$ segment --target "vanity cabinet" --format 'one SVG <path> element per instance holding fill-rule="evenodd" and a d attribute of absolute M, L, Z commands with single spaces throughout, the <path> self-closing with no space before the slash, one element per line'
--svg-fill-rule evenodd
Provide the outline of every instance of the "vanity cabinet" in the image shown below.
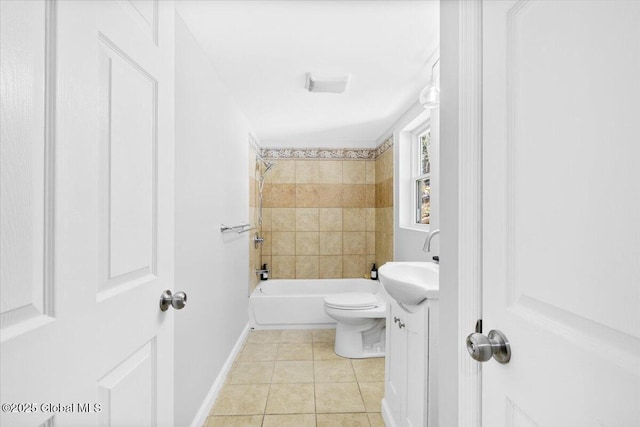
<path fill-rule="evenodd" d="M 387 350 L 385 372 L 385 391 L 382 403 L 382 414 L 387 427 L 438 427 L 437 403 L 437 374 L 436 370 L 438 299 L 428 300 L 415 309 L 412 314 L 404 310 L 395 300 L 390 299 L 386 330 Z"/>

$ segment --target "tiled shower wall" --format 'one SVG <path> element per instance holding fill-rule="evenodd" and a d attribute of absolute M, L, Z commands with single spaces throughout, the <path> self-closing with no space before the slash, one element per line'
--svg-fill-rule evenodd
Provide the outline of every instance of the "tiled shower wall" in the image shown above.
<path fill-rule="evenodd" d="M 261 268 L 261 247 L 256 248 L 254 244 L 253 238 L 256 232 L 261 233 L 261 229 L 258 223 L 258 199 L 259 195 L 258 188 L 258 181 L 262 166 L 256 163 L 256 152 L 258 149 L 255 143 L 250 143 L 249 150 L 249 159 L 248 163 L 249 167 L 249 222 L 259 229 L 250 231 L 249 242 L 249 277 L 250 291 L 253 291 L 259 282 L 258 276 L 256 275 L 255 270 Z"/>
<path fill-rule="evenodd" d="M 393 150 L 388 149 L 392 142 L 385 141 L 386 151 L 374 160 L 374 155 L 362 160 L 333 158 L 323 159 L 278 158 L 272 160 L 278 164 L 267 176 L 264 192 L 263 222 L 261 232 L 265 240 L 262 250 L 261 263 L 257 263 L 258 255 L 250 238 L 251 268 L 267 263 L 271 270 L 271 278 L 285 279 L 367 277 L 373 263 L 379 264 L 393 259 Z M 250 205 L 256 219 L 258 202 L 257 181 L 259 175 L 250 170 L 251 195 Z M 251 288 L 255 287 L 258 278 L 251 272 Z"/>
<path fill-rule="evenodd" d="M 389 149 L 379 156 L 376 160 L 375 164 L 376 172 L 375 189 L 376 211 L 376 223 L 375 227 L 376 231 L 375 239 L 376 245 L 375 250 L 376 258 L 376 262 L 378 266 L 393 260 L 393 234 L 394 230 L 393 213 L 393 204 L 394 200 L 393 193 L 393 150 Z"/>
<path fill-rule="evenodd" d="M 325 278 L 364 277 L 375 261 L 375 162 L 371 160 L 280 160 L 268 178 L 264 191 L 264 213 L 263 230 L 265 241 L 262 251 L 262 261 L 271 265 L 273 278 Z"/>

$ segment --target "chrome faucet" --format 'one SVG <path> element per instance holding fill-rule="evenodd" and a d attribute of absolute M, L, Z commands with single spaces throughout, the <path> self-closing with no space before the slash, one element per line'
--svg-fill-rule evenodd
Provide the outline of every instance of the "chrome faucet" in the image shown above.
<path fill-rule="evenodd" d="M 423 247 L 423 251 L 425 252 L 429 252 L 431 247 L 431 241 L 433 237 L 439 234 L 439 229 L 437 229 L 430 232 L 425 240 L 424 246 Z"/>

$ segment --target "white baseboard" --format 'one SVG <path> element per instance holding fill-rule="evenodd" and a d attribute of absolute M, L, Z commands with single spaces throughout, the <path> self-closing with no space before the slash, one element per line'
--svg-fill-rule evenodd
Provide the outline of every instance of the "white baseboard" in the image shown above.
<path fill-rule="evenodd" d="M 205 423 L 208 415 L 215 402 L 236 357 L 240 351 L 250 331 L 250 325 L 247 323 L 226 360 L 207 395 L 204 400 L 191 424 L 191 427 L 202 427 Z"/>
<path fill-rule="evenodd" d="M 387 400 L 383 398 L 382 400 L 381 409 L 381 414 L 386 427 L 396 427 L 396 424 L 391 414 L 391 412 L 388 406 Z"/>

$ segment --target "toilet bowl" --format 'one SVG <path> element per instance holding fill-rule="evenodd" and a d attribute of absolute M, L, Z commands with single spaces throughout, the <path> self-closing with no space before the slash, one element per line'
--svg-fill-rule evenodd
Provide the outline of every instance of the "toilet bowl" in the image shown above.
<path fill-rule="evenodd" d="M 325 299 L 324 304 L 325 313 L 337 322 L 334 351 L 337 355 L 348 358 L 360 358 L 383 357 L 385 353 L 385 338 L 386 302 L 376 294 L 364 292 L 353 292 L 328 295 Z"/>

